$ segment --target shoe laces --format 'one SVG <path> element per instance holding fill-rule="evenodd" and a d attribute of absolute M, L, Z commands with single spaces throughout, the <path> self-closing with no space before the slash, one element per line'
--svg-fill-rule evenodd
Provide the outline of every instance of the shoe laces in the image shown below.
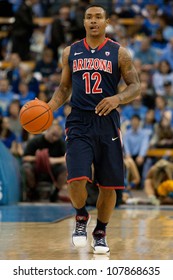
<path fill-rule="evenodd" d="M 75 234 L 78 235 L 85 235 L 86 233 L 86 227 L 88 219 L 87 217 L 80 216 L 76 216 L 76 225 Z"/>
<path fill-rule="evenodd" d="M 100 230 L 96 232 L 93 234 L 94 239 L 96 243 L 96 246 L 108 246 L 106 245 L 105 236 L 105 232 L 104 231 L 100 231 Z"/>

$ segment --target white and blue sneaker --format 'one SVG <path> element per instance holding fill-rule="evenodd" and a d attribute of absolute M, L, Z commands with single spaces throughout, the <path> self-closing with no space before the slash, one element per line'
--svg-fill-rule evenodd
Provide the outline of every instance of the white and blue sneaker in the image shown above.
<path fill-rule="evenodd" d="M 74 232 L 73 230 L 72 238 L 72 242 L 75 247 L 80 248 L 85 247 L 87 244 L 87 227 L 89 223 L 91 218 L 89 214 L 88 217 L 82 216 L 78 216 L 77 214 L 76 219 L 76 226 Z"/>
<path fill-rule="evenodd" d="M 108 254 L 109 256 L 110 250 L 107 243 L 106 239 L 106 235 L 104 231 L 100 230 L 97 231 L 93 233 L 93 237 L 91 245 L 93 249 L 93 253 L 96 254 Z"/>

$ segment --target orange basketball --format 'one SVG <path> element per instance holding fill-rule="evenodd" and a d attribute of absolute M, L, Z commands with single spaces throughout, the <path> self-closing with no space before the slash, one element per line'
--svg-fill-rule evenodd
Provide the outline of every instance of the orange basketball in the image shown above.
<path fill-rule="evenodd" d="M 51 126 L 53 119 L 53 114 L 48 104 L 40 100 L 36 99 L 28 102 L 21 108 L 19 116 L 20 122 L 23 128 L 27 131 L 32 134 L 40 134 Z"/>

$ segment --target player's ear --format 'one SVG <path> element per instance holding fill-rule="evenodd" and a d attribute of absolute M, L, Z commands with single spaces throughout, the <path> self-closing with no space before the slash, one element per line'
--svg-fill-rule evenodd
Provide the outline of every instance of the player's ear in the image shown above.
<path fill-rule="evenodd" d="M 83 22 L 84 28 L 85 26 L 85 19 L 84 17 Z"/>
<path fill-rule="evenodd" d="M 106 27 L 110 22 L 109 18 L 108 17 L 106 20 Z"/>

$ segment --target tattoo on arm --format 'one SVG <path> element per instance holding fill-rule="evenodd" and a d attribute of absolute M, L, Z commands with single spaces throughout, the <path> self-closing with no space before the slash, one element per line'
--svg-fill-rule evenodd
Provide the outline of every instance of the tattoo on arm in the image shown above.
<path fill-rule="evenodd" d="M 69 52 L 70 50 L 68 46 L 64 51 L 62 59 L 63 67 L 63 69 L 61 77 L 61 81 L 59 86 L 55 91 L 51 99 L 48 104 L 52 109 L 53 111 L 57 109 L 63 105 L 69 97 L 71 93 L 71 74 L 68 62 Z"/>
<path fill-rule="evenodd" d="M 56 102 L 56 103 L 59 107 L 63 105 L 70 95 L 71 91 L 71 87 L 64 86 L 63 84 L 60 84 L 58 88 L 55 91 L 52 97 L 53 101 Z"/>
<path fill-rule="evenodd" d="M 132 62 L 132 59 L 130 55 L 126 49 L 121 47 L 120 47 L 119 51 L 119 55 L 118 57 L 119 61 L 119 65 L 121 72 L 123 78 L 127 86 L 122 92 L 118 94 L 118 99 L 119 97 L 120 104 L 124 104 L 129 102 L 133 100 L 137 96 L 140 94 L 140 83 L 138 75 L 136 70 Z"/>

